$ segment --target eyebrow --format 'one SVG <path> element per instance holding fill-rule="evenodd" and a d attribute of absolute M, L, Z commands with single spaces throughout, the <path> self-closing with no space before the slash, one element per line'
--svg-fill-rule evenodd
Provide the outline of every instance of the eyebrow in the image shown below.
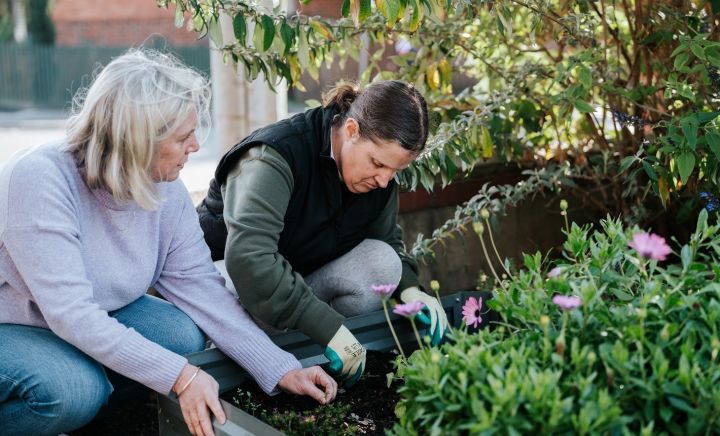
<path fill-rule="evenodd" d="M 405 168 L 395 168 L 389 165 L 387 165 L 376 158 L 372 156 L 372 160 L 377 163 L 384 167 L 390 168 L 397 172 L 402 170 Z"/>

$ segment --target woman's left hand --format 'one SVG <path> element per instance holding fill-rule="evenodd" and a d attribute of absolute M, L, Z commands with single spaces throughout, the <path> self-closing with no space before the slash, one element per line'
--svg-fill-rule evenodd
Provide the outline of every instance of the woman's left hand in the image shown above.
<path fill-rule="evenodd" d="M 307 395 L 313 398 L 322 404 L 327 404 L 335 398 L 337 391 L 337 382 L 318 366 L 313 366 L 308 368 L 292 370 L 285 374 L 278 383 L 278 387 L 285 391 L 299 395 Z"/>

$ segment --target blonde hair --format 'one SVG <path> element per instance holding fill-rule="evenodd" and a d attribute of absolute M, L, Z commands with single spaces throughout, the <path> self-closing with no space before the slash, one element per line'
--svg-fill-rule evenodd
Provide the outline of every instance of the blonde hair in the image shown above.
<path fill-rule="evenodd" d="M 118 201 L 135 201 L 142 209 L 153 210 L 158 207 L 160 200 L 150 171 L 160 142 L 170 136 L 193 111 L 197 112 L 199 120 L 208 121 L 210 92 L 209 85 L 205 77 L 170 55 L 147 49 L 132 49 L 110 62 L 94 79 L 88 88 L 78 91 L 73 100 L 73 113 L 68 122 L 67 133 L 68 149 L 72 152 L 88 186 L 93 189 L 105 189 Z"/>

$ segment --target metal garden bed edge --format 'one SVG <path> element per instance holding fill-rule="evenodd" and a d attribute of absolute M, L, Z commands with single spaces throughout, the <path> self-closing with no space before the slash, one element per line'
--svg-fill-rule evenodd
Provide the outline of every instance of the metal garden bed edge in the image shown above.
<path fill-rule="evenodd" d="M 221 394 L 236 387 L 251 378 L 242 368 L 215 348 L 187 356 L 191 364 L 199 366 L 217 380 Z M 348 318 L 345 324 L 368 350 L 381 351 L 389 351 L 396 347 L 386 320 L 384 312 L 380 310 L 375 312 Z M 219 436 L 265 435 L 282 435 L 283 433 L 225 401 L 220 400 L 228 418 L 224 426 L 213 420 L 214 433 Z M 289 331 L 272 337 L 273 341 L 280 347 L 296 356 L 304 367 L 327 362 L 323 354 L 324 349 L 299 331 Z M 184 421 L 177 397 L 171 396 L 158 396 L 159 436 L 186 436 L 190 434 Z M 457 327 L 462 323 L 462 305 L 469 296 L 482 296 L 485 301 L 491 297 L 490 292 L 459 292 L 441 298 L 450 325 Z M 390 312 L 390 319 L 402 345 L 411 349 L 417 344 L 410 322 Z M 489 321 L 484 319 L 483 324 Z"/>

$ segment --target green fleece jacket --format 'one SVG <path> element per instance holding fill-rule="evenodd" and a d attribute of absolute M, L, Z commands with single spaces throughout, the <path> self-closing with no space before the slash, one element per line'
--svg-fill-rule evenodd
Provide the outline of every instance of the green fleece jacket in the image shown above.
<path fill-rule="evenodd" d="M 223 217 L 227 226 L 228 234 L 225 254 L 226 266 L 240 299 L 247 310 L 256 317 L 277 328 L 296 328 L 323 346 L 327 344 L 342 324 L 344 317 L 316 297 L 303 278 L 278 251 L 278 242 L 283 229 L 286 210 L 293 191 L 293 175 L 290 167 L 278 152 L 266 145 L 259 145 L 250 149 L 229 173 L 226 181 L 221 187 L 224 206 Z M 386 207 L 375 221 L 367 230 L 367 238 L 378 239 L 391 245 L 400 256 L 403 267 L 399 290 L 418 285 L 417 263 L 405 253 L 401 227 L 397 224 L 398 204 L 398 194 L 396 189 Z"/>

